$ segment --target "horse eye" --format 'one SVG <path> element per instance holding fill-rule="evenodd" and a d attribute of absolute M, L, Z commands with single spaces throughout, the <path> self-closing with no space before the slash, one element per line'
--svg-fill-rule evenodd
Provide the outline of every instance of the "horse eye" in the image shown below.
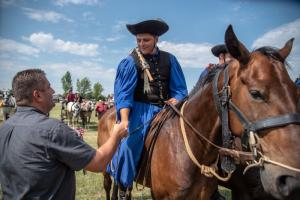
<path fill-rule="evenodd" d="M 260 91 L 256 90 L 251 90 L 249 91 L 253 99 L 258 100 L 265 100 L 265 98 L 261 93 Z"/>

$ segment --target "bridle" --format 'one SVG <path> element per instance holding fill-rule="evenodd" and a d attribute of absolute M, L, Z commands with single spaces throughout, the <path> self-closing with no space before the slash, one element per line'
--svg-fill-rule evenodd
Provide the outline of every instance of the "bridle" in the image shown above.
<path fill-rule="evenodd" d="M 294 113 L 277 116 L 251 122 L 247 118 L 233 102 L 232 103 L 229 81 L 229 65 L 225 65 L 222 67 L 218 67 L 218 71 L 217 71 L 213 81 L 213 96 L 216 109 L 221 120 L 222 128 L 222 137 L 223 145 L 222 147 L 212 142 L 201 133 L 188 121 L 184 115 L 184 107 L 187 101 L 184 102 L 180 111 L 173 105 L 167 102 L 164 102 L 167 104 L 179 115 L 181 131 L 183 135 L 185 146 L 190 159 L 200 168 L 202 174 L 202 169 L 205 169 L 204 175 L 210 177 L 215 176 L 218 180 L 226 181 L 230 179 L 231 175 L 236 170 L 235 161 L 248 163 L 246 169 L 245 167 L 244 174 L 249 169 L 253 167 L 261 166 L 265 163 L 269 163 L 290 170 L 300 173 L 300 169 L 272 160 L 257 150 L 259 135 L 259 131 L 266 129 L 283 126 L 291 124 L 300 124 L 300 114 Z M 195 133 L 208 143 L 219 150 L 219 155 L 221 155 L 221 168 L 228 174 L 227 177 L 219 177 L 216 173 L 216 165 L 206 166 L 198 162 L 193 154 L 186 137 L 185 125 L 189 126 L 194 133 Z M 242 142 L 243 151 L 234 149 L 233 142 L 234 137 L 229 127 L 229 120 L 228 116 L 230 108 L 236 115 L 243 126 L 243 133 L 241 138 Z M 223 84 L 220 92 L 218 88 L 218 79 L 222 71 L 224 74 Z"/>
<path fill-rule="evenodd" d="M 247 118 L 241 111 L 233 102 L 231 98 L 231 94 L 229 82 L 229 65 L 225 65 L 223 68 L 219 67 L 213 81 L 213 94 L 214 102 L 222 124 L 222 131 L 223 147 L 228 148 L 232 148 L 233 136 L 229 127 L 229 110 L 233 111 L 241 123 L 243 127 L 243 133 L 241 138 L 242 146 L 245 151 L 250 149 L 253 154 L 254 158 L 257 158 L 257 140 L 254 138 L 258 138 L 260 133 L 259 131 L 271 128 L 279 127 L 291 124 L 300 124 L 300 114 L 296 113 L 292 113 L 268 118 L 251 122 Z M 235 170 L 234 161 L 230 156 L 225 156 L 222 161 L 221 166 L 224 171 L 228 173 Z M 218 90 L 218 82 L 220 75 L 223 70 L 223 83 L 221 91 Z"/>

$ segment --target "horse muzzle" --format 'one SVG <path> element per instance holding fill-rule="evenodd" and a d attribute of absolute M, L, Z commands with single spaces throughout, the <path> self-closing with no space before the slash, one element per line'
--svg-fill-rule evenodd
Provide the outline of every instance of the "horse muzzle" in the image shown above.
<path fill-rule="evenodd" d="M 295 199 L 299 199 L 300 195 L 300 179 L 296 177 L 288 175 L 282 175 L 277 178 L 276 183 L 277 189 L 279 193 L 283 198 L 283 199 L 287 199 L 291 200 Z"/>
<path fill-rule="evenodd" d="M 299 199 L 300 193 L 300 174 L 298 173 L 287 170 L 283 170 L 282 168 L 272 165 L 268 164 L 265 164 L 263 168 L 260 170 L 261 180 L 263 186 L 265 191 L 270 194 L 277 199 L 282 200 L 294 200 Z"/>

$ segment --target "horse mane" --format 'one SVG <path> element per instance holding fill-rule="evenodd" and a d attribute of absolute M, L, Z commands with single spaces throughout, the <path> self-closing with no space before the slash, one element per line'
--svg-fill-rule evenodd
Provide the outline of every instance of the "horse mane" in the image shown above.
<path fill-rule="evenodd" d="M 191 91 L 188 96 L 188 98 L 191 98 L 193 96 L 201 89 L 207 84 L 213 81 L 214 78 L 217 72 L 223 65 L 216 65 L 218 66 L 214 67 L 203 77 L 200 76 L 196 84 Z"/>
<path fill-rule="evenodd" d="M 279 61 L 284 64 L 290 69 L 291 68 L 289 63 L 280 55 L 279 50 L 278 48 L 269 46 L 265 46 L 254 50 L 253 52 L 259 52 L 266 56 L 275 60 Z"/>

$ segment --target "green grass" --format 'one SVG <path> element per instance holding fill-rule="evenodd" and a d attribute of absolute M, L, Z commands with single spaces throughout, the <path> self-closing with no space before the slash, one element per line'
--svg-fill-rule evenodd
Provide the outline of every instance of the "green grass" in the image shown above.
<path fill-rule="evenodd" d="M 103 186 L 103 178 L 102 174 L 98 173 L 86 172 L 86 175 L 83 174 L 83 171 L 77 171 L 76 174 L 76 199 L 81 200 L 100 200 L 105 199 L 105 192 Z M 85 131 L 84 140 L 93 147 L 96 148 L 97 146 L 97 118 L 92 114 L 91 124 L 88 130 Z M 141 191 L 137 191 L 134 183 L 133 193 L 132 191 L 133 200 L 151 200 L 150 190 L 147 188 Z M 50 113 L 50 117 L 60 119 L 60 106 L 61 105 L 57 104 Z M 225 196 L 227 200 L 231 200 L 231 192 L 227 188 L 219 187 L 221 194 Z M 2 116 L 2 112 L 0 112 L 0 126 L 3 118 Z M 1 186 L 0 188 L 0 200 L 2 198 Z"/>

